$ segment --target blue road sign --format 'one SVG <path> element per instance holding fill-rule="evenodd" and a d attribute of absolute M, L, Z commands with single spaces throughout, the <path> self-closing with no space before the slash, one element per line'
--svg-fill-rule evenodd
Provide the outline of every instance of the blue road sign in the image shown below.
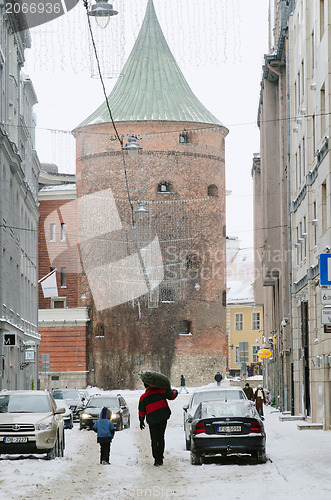
<path fill-rule="evenodd" d="M 320 285 L 324 286 L 327 285 L 331 285 L 331 254 L 327 253 L 325 254 L 320 254 Z"/>

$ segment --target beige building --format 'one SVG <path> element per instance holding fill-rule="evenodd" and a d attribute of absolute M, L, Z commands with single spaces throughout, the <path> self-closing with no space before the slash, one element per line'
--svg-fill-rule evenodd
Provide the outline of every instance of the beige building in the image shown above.
<path fill-rule="evenodd" d="M 257 354 L 262 345 L 263 319 L 263 307 L 254 305 L 253 285 L 254 281 L 254 256 L 252 248 L 244 249 L 240 249 L 240 241 L 236 238 L 227 238 L 227 328 L 229 347 L 228 354 L 228 359 L 229 373 L 232 375 L 260 375 L 262 372 L 262 364 Z M 246 362 L 241 353 L 241 343 L 248 343 L 245 358 L 246 356 Z M 246 363 L 246 368 L 242 365 Z"/>

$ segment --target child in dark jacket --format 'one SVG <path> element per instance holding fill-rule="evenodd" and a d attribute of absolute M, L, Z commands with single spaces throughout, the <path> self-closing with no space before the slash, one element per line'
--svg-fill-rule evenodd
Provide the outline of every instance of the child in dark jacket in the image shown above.
<path fill-rule="evenodd" d="M 93 429 L 97 434 L 97 441 L 100 445 L 100 464 L 104 465 L 109 464 L 110 451 L 110 447 L 114 434 L 115 429 L 112 421 L 110 420 L 111 416 L 111 410 L 105 407 L 103 407 L 100 415 L 100 419 L 95 422 Z"/>

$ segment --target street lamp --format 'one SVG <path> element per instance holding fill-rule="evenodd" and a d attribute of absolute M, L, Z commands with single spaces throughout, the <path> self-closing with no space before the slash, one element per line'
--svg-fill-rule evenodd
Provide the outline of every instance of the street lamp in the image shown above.
<path fill-rule="evenodd" d="M 127 151 L 130 157 L 135 158 L 137 155 L 138 151 L 142 149 L 142 148 L 139 144 L 138 140 L 136 136 L 133 135 L 128 138 L 128 142 L 127 143 L 123 148 L 124 151 Z"/>
<path fill-rule="evenodd" d="M 91 10 L 87 11 L 89 16 L 95 17 L 97 23 L 100 28 L 105 29 L 111 19 L 109 18 L 118 14 L 118 12 L 114 10 L 112 5 L 108 4 L 108 0 L 96 0 L 95 4 L 91 6 Z"/>

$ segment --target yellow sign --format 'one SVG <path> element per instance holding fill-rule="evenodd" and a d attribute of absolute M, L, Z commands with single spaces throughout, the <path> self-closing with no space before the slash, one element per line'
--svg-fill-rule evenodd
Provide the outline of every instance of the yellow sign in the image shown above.
<path fill-rule="evenodd" d="M 266 349 L 260 349 L 257 354 L 260 358 L 265 359 L 269 358 L 270 356 L 271 358 L 272 352 L 270 350 Z"/>

